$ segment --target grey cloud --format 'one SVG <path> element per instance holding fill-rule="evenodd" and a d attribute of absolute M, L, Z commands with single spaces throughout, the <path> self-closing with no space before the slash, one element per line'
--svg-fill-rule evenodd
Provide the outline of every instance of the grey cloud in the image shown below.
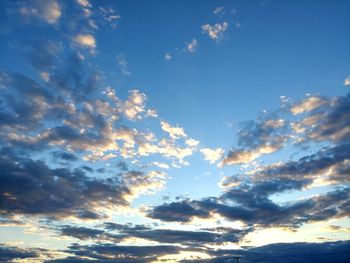
<path fill-rule="evenodd" d="M 194 263 L 198 262 L 205 263 L 233 262 L 234 255 L 238 255 L 242 256 L 241 262 L 250 263 L 257 262 L 288 263 L 305 263 L 312 262 L 331 263 L 336 262 L 343 263 L 348 262 L 348 258 L 350 253 L 350 241 L 338 241 L 336 242 L 312 243 L 279 243 L 258 247 L 250 247 L 239 250 L 225 250 L 221 249 L 209 252 L 213 257 L 212 259 L 204 260 L 183 260 L 182 263 Z"/>
<path fill-rule="evenodd" d="M 16 260 L 23 259 L 36 258 L 39 256 L 40 252 L 40 250 L 30 249 L 23 249 L 16 247 L 11 246 L 7 246 L 3 244 L 0 244 L 0 261 L 3 262 L 12 262 L 12 260 L 18 259 Z"/>
<path fill-rule="evenodd" d="M 124 199 L 124 195 L 129 193 L 129 189 L 122 183 L 121 178 L 117 177 L 106 179 L 101 179 L 89 178 L 80 170 L 56 169 L 52 169 L 42 162 L 20 157 L 8 156 L 1 156 L 0 160 L 1 180 L 0 192 L 1 198 L 0 208 L 2 213 L 15 214 L 24 214 L 49 216 L 57 218 L 68 216 L 72 216 L 95 219 L 102 216 L 97 211 L 95 206 L 99 204 L 104 206 L 108 205 L 126 205 L 127 201 Z"/>
<path fill-rule="evenodd" d="M 238 242 L 241 238 L 251 230 L 250 228 L 241 230 L 229 228 L 215 228 L 192 231 L 168 229 L 156 229 L 142 225 L 130 225 L 128 224 L 124 225 L 108 222 L 102 224 L 106 231 L 95 228 L 91 228 L 68 226 L 64 226 L 59 229 L 61 235 L 70 236 L 83 240 L 92 239 L 96 241 L 107 240 L 118 242 L 124 239 L 133 237 L 156 241 L 160 243 L 177 244 L 188 246 L 199 246 L 211 243 Z"/>
<path fill-rule="evenodd" d="M 178 253 L 181 249 L 180 247 L 172 246 L 161 245 L 151 246 L 131 246 L 133 245 L 126 246 L 110 244 L 81 245 L 78 244 L 72 244 L 69 248 L 69 252 L 79 256 L 91 257 L 92 259 L 103 260 L 112 260 L 120 262 L 150 262 L 160 256 L 169 254 L 173 254 Z"/>
<path fill-rule="evenodd" d="M 251 226 L 256 225 L 265 226 L 281 226 L 295 228 L 307 222 L 321 221 L 332 218 L 349 216 L 349 188 L 344 188 L 336 190 L 320 196 L 313 197 L 300 201 L 279 205 L 274 203 L 268 198 L 270 194 L 284 190 L 297 189 L 307 182 L 294 183 L 290 182 L 282 188 L 276 183 L 275 187 L 270 182 L 266 185 L 259 185 L 243 189 L 232 190 L 221 197 L 223 201 L 215 198 L 208 198 L 197 201 L 193 200 L 187 200 L 160 205 L 155 207 L 148 212 L 149 217 L 165 221 L 182 222 L 188 222 L 194 217 L 209 218 L 211 213 L 217 213 L 231 220 L 240 220 Z M 177 216 L 169 217 L 172 207 L 178 207 Z"/>

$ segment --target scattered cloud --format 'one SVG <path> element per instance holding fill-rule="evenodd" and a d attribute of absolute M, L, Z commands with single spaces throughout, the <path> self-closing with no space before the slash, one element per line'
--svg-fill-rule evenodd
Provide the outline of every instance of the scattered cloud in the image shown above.
<path fill-rule="evenodd" d="M 326 102 L 327 101 L 320 97 L 310 97 L 293 106 L 291 109 L 292 114 L 295 115 L 311 111 L 316 109 L 326 103 Z"/>
<path fill-rule="evenodd" d="M 223 15 L 225 11 L 225 7 L 221 6 L 216 8 L 215 8 L 213 12 L 215 15 L 219 15 L 219 16 Z"/>
<path fill-rule="evenodd" d="M 170 53 L 166 53 L 164 57 L 165 60 L 171 60 L 172 59 L 172 55 Z"/>
<path fill-rule="evenodd" d="M 74 37 L 74 41 L 78 44 L 84 47 L 91 48 L 95 48 L 96 46 L 96 41 L 94 36 L 90 34 L 79 34 Z"/>
<path fill-rule="evenodd" d="M 218 42 L 224 39 L 224 34 L 228 27 L 229 26 L 227 22 L 226 21 L 222 23 L 217 23 L 214 25 L 213 26 L 208 24 L 202 25 L 202 32 L 206 34 L 212 39 Z"/>
<path fill-rule="evenodd" d="M 213 164 L 214 163 L 218 160 L 222 158 L 224 154 L 224 150 L 220 148 L 214 149 L 207 148 L 204 148 L 200 149 L 200 151 L 204 156 L 204 159 L 208 161 Z"/>
<path fill-rule="evenodd" d="M 191 41 L 191 42 L 187 44 L 187 51 L 191 52 L 192 53 L 193 53 L 197 50 L 198 42 L 195 38 Z"/>
<path fill-rule="evenodd" d="M 87 0 L 76 0 L 78 4 L 84 7 L 88 7 L 87 8 L 91 7 L 91 5 L 89 1 Z"/>

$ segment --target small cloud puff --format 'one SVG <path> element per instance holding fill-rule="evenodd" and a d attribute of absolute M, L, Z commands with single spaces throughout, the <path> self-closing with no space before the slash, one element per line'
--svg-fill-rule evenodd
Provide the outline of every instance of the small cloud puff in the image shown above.
<path fill-rule="evenodd" d="M 96 46 L 96 41 L 94 36 L 90 34 L 80 34 L 74 37 L 74 41 L 78 44 L 84 47 L 91 48 L 95 48 Z"/>
<path fill-rule="evenodd" d="M 54 0 L 48 0 L 46 1 L 29 1 L 30 4 L 31 2 L 31 6 L 27 5 L 20 7 L 19 11 L 20 11 L 21 15 L 28 17 L 36 17 L 50 24 L 54 24 L 58 21 L 62 14 L 62 10 L 60 5 Z"/>
<path fill-rule="evenodd" d="M 345 86 L 350 85 L 350 75 L 348 75 L 348 76 L 344 81 L 344 85 L 347 85 Z"/>
<path fill-rule="evenodd" d="M 187 136 L 183 128 L 179 127 L 173 127 L 168 123 L 164 121 L 161 121 L 161 127 L 163 131 L 167 132 L 172 139 L 177 139 L 181 137 L 187 137 Z"/>
<path fill-rule="evenodd" d="M 202 32 L 207 34 L 210 38 L 218 42 L 222 40 L 224 37 L 224 33 L 228 28 L 228 23 L 226 22 L 222 22 L 224 23 L 217 23 L 214 25 L 213 26 L 208 24 L 202 25 Z"/>
<path fill-rule="evenodd" d="M 164 57 L 165 60 L 171 60 L 172 58 L 172 57 L 170 53 L 166 53 Z"/>
<path fill-rule="evenodd" d="M 197 50 L 198 42 L 195 38 L 191 41 L 191 42 L 187 44 L 187 51 L 191 52 L 192 53 L 196 51 Z"/>

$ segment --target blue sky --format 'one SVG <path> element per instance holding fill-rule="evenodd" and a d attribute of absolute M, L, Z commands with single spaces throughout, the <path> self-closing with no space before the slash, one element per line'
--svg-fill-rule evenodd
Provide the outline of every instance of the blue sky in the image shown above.
<path fill-rule="evenodd" d="M 292 250 L 301 251 L 296 256 L 302 262 L 302 255 L 310 255 L 325 262 L 333 262 L 323 252 L 328 246 L 327 254 L 342 260 L 343 251 L 349 251 L 350 100 L 350 54 L 349 1 L 155 1 L 32 0 L 28 1 L 1 1 L 0 48 L 0 237 L 0 262 L 152 262 L 222 262 L 238 254 L 243 255 L 242 262 L 254 262 L 254 255 L 264 256 L 275 262 L 288 262 Z"/>

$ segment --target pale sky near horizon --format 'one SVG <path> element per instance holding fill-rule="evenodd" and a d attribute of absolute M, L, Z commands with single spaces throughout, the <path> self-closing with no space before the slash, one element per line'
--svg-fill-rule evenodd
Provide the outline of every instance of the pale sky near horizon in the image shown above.
<path fill-rule="evenodd" d="M 327 253 L 334 255 L 349 248 L 350 221 L 349 217 L 350 135 L 350 1 L 211 1 L 207 0 L 149 1 L 48 0 L 12 1 L 0 1 L 0 245 L 0 262 L 156 262 L 222 262 L 234 254 L 241 253 L 250 263 L 252 253 L 277 254 L 274 263 L 297 247 L 301 255 L 323 250 L 323 244 L 333 244 Z M 284 249 L 279 249 L 282 243 L 288 243 Z"/>

